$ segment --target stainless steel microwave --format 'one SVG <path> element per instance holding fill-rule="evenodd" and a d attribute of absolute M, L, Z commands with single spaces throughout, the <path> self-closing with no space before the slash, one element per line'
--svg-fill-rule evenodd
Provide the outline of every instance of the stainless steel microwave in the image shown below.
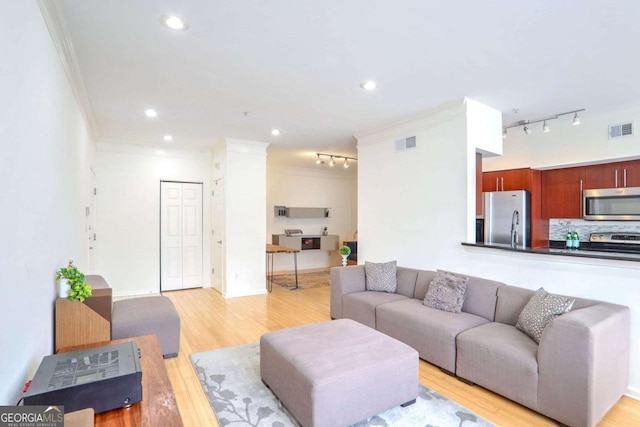
<path fill-rule="evenodd" d="M 584 202 L 583 204 L 584 210 L 583 214 L 585 220 L 629 220 L 640 221 L 640 187 L 629 187 L 627 188 L 592 189 L 583 191 Z"/>

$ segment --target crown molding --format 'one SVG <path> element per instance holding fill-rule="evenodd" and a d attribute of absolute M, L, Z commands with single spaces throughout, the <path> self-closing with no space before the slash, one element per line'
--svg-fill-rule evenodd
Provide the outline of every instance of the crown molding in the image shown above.
<path fill-rule="evenodd" d="M 68 27 L 59 1 L 55 0 L 37 0 L 38 5 L 59 57 L 61 61 L 84 120 L 90 134 L 95 141 L 99 138 L 100 134 L 86 89 L 71 39 L 69 35 Z"/>

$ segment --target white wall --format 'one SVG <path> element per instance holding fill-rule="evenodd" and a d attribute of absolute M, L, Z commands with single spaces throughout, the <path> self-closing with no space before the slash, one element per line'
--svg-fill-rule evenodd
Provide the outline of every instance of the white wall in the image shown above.
<path fill-rule="evenodd" d="M 90 168 L 94 149 L 73 94 L 36 2 L 13 2 L 0 17 L 0 49 L 2 56 L 0 63 L 0 180 L 3 184 L 0 194 L 1 205 L 0 214 L 0 338 L 0 405 L 14 405 L 21 394 L 25 382 L 32 377 L 43 356 L 51 354 L 53 349 L 53 311 L 55 292 L 54 272 L 72 259 L 77 266 L 86 272 L 87 261 L 84 222 L 84 209 L 88 204 Z"/>
<path fill-rule="evenodd" d="M 496 250 L 463 247 L 460 243 L 466 240 L 468 223 L 474 221 L 475 215 L 468 215 L 468 195 L 475 192 L 475 188 L 468 185 L 467 175 L 470 171 L 466 138 L 464 130 L 466 126 L 462 105 L 450 104 L 414 120 L 359 136 L 359 191 L 358 204 L 359 240 L 363 243 L 358 255 L 361 260 L 382 261 L 397 259 L 400 266 L 428 269 L 440 268 L 497 280 L 513 285 L 536 289 L 542 286 L 551 292 L 609 301 L 631 307 L 631 361 L 637 361 L 640 354 L 640 263 L 514 253 Z M 418 148 L 411 152 L 395 153 L 393 147 L 395 139 L 406 136 L 412 128 L 418 139 Z M 640 399 L 640 365 L 633 362 L 631 366 L 628 394 Z"/>
<path fill-rule="evenodd" d="M 233 297 L 266 293 L 265 268 L 266 215 L 264 207 L 266 203 L 266 150 L 269 143 L 234 139 L 226 139 L 225 192 L 225 233 L 226 239 L 224 245 L 226 263 L 225 268 L 224 297 Z"/>
<path fill-rule="evenodd" d="M 96 156 L 96 217 L 97 239 L 95 243 L 95 273 L 103 275 L 113 288 L 114 295 L 138 295 L 160 292 L 159 242 L 160 180 L 203 182 L 203 286 L 210 286 L 210 207 L 210 153 L 173 150 L 164 148 L 161 155 L 155 149 L 102 141 L 98 146 Z"/>
<path fill-rule="evenodd" d="M 355 219 L 357 212 L 357 175 L 329 169 L 324 164 L 323 169 L 309 168 L 267 168 L 267 200 L 266 204 L 267 220 L 267 239 L 270 244 L 272 234 L 284 234 L 284 229 L 302 229 L 306 235 L 320 235 L 323 227 L 327 226 L 329 235 L 339 235 L 339 244 L 344 240 L 352 240 L 357 227 Z M 298 253 L 298 266 L 299 270 L 322 268 L 341 264 L 341 258 L 336 251 L 313 251 Z M 330 218 L 298 218 L 278 217 L 274 216 L 274 205 L 293 207 L 330 207 Z M 293 270 L 293 256 L 289 254 L 276 254 L 274 258 L 274 271 Z"/>
<path fill-rule="evenodd" d="M 635 135 L 612 140 L 608 140 L 608 126 L 631 121 L 635 121 L 635 126 L 640 125 L 640 108 L 630 110 L 611 112 L 605 114 L 593 115 L 588 111 L 580 113 L 581 121 L 580 126 L 572 126 L 572 115 L 564 116 L 548 122 L 551 129 L 549 133 L 542 133 L 540 124 L 531 125 L 532 133 L 526 136 L 520 127 L 508 129 L 508 134 L 504 141 L 504 152 L 502 157 L 483 158 L 483 171 L 488 171 L 526 167 L 539 168 L 600 162 L 604 160 L 615 159 L 636 158 L 640 157 L 640 132 L 636 129 Z"/>

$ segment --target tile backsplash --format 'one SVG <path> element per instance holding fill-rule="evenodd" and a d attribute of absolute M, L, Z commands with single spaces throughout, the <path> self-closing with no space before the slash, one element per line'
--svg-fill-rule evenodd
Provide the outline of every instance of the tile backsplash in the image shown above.
<path fill-rule="evenodd" d="M 549 240 L 565 240 L 568 231 L 577 231 L 581 241 L 588 241 L 591 233 L 604 232 L 631 232 L 640 233 L 640 221 L 587 221 L 580 219 L 549 219 Z"/>

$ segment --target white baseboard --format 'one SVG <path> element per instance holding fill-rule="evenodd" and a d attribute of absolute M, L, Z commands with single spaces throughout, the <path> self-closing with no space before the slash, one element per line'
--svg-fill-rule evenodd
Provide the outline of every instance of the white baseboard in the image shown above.
<path fill-rule="evenodd" d="M 634 387 L 628 387 L 626 393 L 624 394 L 628 397 L 632 398 L 632 399 L 640 401 L 640 388 Z"/>
<path fill-rule="evenodd" d="M 231 292 L 233 293 L 228 292 L 224 294 L 223 295 L 224 298 L 232 298 L 248 296 L 262 295 L 267 293 L 267 289 L 256 289 L 258 290 L 253 290 L 249 292 L 239 292 L 241 293 Z"/>

